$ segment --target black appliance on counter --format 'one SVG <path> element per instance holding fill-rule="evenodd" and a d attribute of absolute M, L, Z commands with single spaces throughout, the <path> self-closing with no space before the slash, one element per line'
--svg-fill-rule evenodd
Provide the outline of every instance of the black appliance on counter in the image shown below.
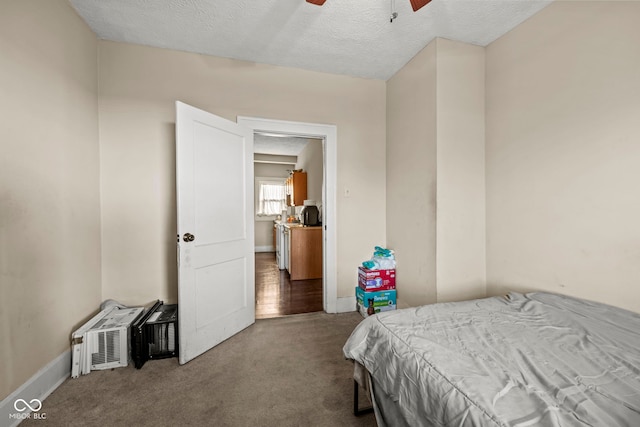
<path fill-rule="evenodd" d="M 301 211 L 301 221 L 304 226 L 316 226 L 320 225 L 319 211 L 314 201 L 305 200 L 304 205 Z"/>

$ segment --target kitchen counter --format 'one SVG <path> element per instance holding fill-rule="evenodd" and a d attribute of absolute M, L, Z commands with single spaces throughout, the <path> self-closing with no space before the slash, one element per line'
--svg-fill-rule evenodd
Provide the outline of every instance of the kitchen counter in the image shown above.
<path fill-rule="evenodd" d="M 292 228 L 296 228 L 311 229 L 322 228 L 322 226 L 306 226 L 300 223 L 285 223 L 284 226 L 290 229 Z"/>
<path fill-rule="evenodd" d="M 303 227 L 303 224 L 294 222 L 284 222 L 282 223 L 285 227 L 290 228 Z"/>

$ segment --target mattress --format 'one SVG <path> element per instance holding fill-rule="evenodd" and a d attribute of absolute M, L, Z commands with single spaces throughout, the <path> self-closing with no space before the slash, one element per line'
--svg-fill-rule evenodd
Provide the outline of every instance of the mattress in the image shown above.
<path fill-rule="evenodd" d="M 380 425 L 442 426 L 640 426 L 640 315 L 602 304 L 550 293 L 510 294 L 506 296 L 452 303 L 442 303 L 382 313 L 364 319 L 354 330 L 343 349 L 345 357 L 363 365 L 371 375 L 375 399 L 385 401 L 376 405 L 376 417 Z"/>

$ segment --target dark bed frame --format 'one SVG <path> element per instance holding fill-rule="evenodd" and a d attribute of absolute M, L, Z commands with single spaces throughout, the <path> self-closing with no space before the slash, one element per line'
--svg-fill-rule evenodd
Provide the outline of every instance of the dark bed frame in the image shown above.
<path fill-rule="evenodd" d="M 359 408 L 359 390 L 360 386 L 356 380 L 355 379 L 353 380 L 354 384 L 353 412 L 355 416 L 359 416 L 373 412 L 373 406 L 362 409 Z"/>

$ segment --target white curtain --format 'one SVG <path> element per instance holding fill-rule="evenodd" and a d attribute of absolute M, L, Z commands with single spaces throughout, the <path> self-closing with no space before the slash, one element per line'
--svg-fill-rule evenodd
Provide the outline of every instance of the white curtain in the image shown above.
<path fill-rule="evenodd" d="M 286 207 L 285 186 L 283 183 L 261 182 L 259 188 L 259 200 L 258 215 L 279 215 Z"/>

